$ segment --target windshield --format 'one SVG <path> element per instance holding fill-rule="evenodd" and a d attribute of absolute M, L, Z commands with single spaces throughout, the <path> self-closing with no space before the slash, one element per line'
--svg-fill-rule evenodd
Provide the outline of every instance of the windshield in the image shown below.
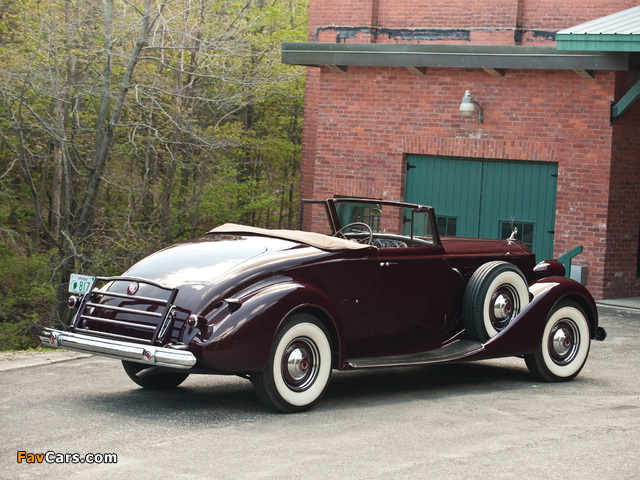
<path fill-rule="evenodd" d="M 301 229 L 329 235 L 342 234 L 346 238 L 356 240 L 362 240 L 371 235 L 373 245 L 381 247 L 416 246 L 435 245 L 437 241 L 433 224 L 433 213 L 431 208 L 397 202 L 388 202 L 376 200 L 360 199 L 337 198 L 324 201 L 302 201 Z"/>

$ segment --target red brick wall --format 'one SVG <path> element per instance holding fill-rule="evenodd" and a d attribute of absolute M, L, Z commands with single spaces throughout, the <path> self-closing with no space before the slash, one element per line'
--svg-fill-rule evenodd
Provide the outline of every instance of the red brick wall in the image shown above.
<path fill-rule="evenodd" d="M 317 146 L 318 97 L 317 96 L 320 80 L 320 73 L 319 69 L 309 68 L 307 71 L 305 96 L 304 129 L 301 156 L 303 160 L 300 182 L 301 186 L 301 198 L 304 199 L 314 198 L 314 180 L 316 176 L 315 169 L 315 157 Z"/>
<path fill-rule="evenodd" d="M 452 44 L 461 43 L 504 45 L 523 44 L 553 44 L 556 31 L 623 10 L 638 5 L 636 0 L 585 0 L 581 1 L 535 0 L 375 0 L 311 0 L 309 28 L 310 41 L 329 42 L 340 41 L 366 43 L 372 42 L 385 43 L 441 43 Z M 467 30 L 469 35 L 464 38 L 456 37 L 451 30 Z M 422 31 L 422 35 L 410 36 L 409 32 Z M 372 33 L 371 28 L 377 28 L 376 33 Z"/>
<path fill-rule="evenodd" d="M 607 235 L 607 198 L 609 194 L 609 166 L 611 159 L 611 128 L 609 124 L 609 99 L 613 97 L 613 73 L 598 73 L 594 80 L 582 80 L 573 72 L 509 70 L 504 78 L 493 78 L 481 70 L 431 69 L 423 78 L 397 68 L 377 69 L 352 67 L 346 75 L 324 72 L 324 79 L 319 88 L 314 197 L 321 198 L 337 194 L 402 200 L 404 196 L 404 154 L 415 154 L 557 162 L 559 166 L 555 247 L 555 255 L 559 256 L 578 245 L 585 246 L 580 260 L 596 272 L 604 270 L 604 252 Z M 472 95 L 481 103 L 485 119 L 481 126 L 476 117 L 464 118 L 456 111 L 466 88 L 472 88 Z M 604 288 L 593 276 L 590 286 L 595 292 Z"/>
<path fill-rule="evenodd" d="M 549 0 L 524 0 L 523 5 L 523 29 L 530 30 L 558 31 L 639 5 L 636 0 L 583 0 L 578 1 L 572 0 L 567 1 Z"/>
<path fill-rule="evenodd" d="M 613 147 L 609 195 L 609 220 L 607 225 L 606 262 L 607 267 L 604 272 L 604 297 L 638 295 L 640 291 L 640 279 L 637 275 L 638 269 L 638 243 L 640 236 L 640 103 L 636 102 L 613 124 Z M 618 74 L 615 99 L 620 99 L 640 78 L 640 74 L 636 73 L 627 74 Z"/>
<path fill-rule="evenodd" d="M 336 33 L 335 29 L 324 30 L 328 27 L 342 26 L 367 28 L 372 26 L 372 16 L 374 12 L 373 8 L 378 0 L 311 0 L 309 18 L 309 29 L 310 41 L 329 42 L 336 42 Z M 371 37 L 369 33 L 353 34 L 358 36 L 357 41 L 363 43 L 368 43 Z"/>
<path fill-rule="evenodd" d="M 489 28 L 493 29 L 506 28 L 512 28 L 515 22 L 515 15 L 519 2 L 512 0 L 494 0 L 486 2 L 476 1 L 409 0 L 396 2 L 381 0 L 379 8 L 380 23 L 385 26 L 400 28 L 428 26 L 435 26 L 449 28 Z"/>
<path fill-rule="evenodd" d="M 610 102 L 621 97 L 635 81 L 615 72 L 597 72 L 594 79 L 583 79 L 571 71 L 529 70 L 507 70 L 504 77 L 495 78 L 478 69 L 428 69 L 426 75 L 417 76 L 401 68 L 348 67 L 346 74 L 333 73 L 327 69 L 310 68 L 303 154 L 302 195 L 307 198 L 323 198 L 337 194 L 402 200 L 404 196 L 404 155 L 411 154 L 558 162 L 559 168 L 554 253 L 557 257 L 581 244 L 585 250 L 573 262 L 588 267 L 588 286 L 596 298 L 616 296 L 640 295 L 640 284 L 636 276 L 640 216 L 639 105 L 635 105 L 613 126 L 609 125 Z M 466 44 L 553 44 L 548 33 L 634 6 L 636 2 L 616 0 L 605 2 L 592 0 L 561 2 L 547 0 L 477 1 L 343 0 L 311 0 L 310 41 L 338 41 L 377 42 L 458 43 L 462 40 L 437 38 L 437 30 L 470 32 Z M 481 103 L 486 121 L 481 126 L 476 117 L 462 118 L 457 110 L 466 89 Z M 423 38 L 411 40 L 411 30 L 422 29 Z"/>

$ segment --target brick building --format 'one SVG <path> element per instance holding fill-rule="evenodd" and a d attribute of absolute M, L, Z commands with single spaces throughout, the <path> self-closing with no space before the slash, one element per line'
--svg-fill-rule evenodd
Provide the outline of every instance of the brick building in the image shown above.
<path fill-rule="evenodd" d="M 308 66 L 302 169 L 302 197 L 321 198 L 339 195 L 403 200 L 435 206 L 442 234 L 501 238 L 512 218 L 539 258 L 556 258 L 582 244 L 584 250 L 572 263 L 585 268 L 587 285 L 597 299 L 640 295 L 640 102 L 633 102 L 640 93 L 640 75 L 636 69 L 640 46 L 640 10 L 635 1 L 466 0 L 311 0 L 308 44 L 283 44 L 283 63 Z M 467 89 L 479 108 L 476 114 L 462 117 L 458 109 Z M 583 30 L 577 26 L 596 19 Z"/>

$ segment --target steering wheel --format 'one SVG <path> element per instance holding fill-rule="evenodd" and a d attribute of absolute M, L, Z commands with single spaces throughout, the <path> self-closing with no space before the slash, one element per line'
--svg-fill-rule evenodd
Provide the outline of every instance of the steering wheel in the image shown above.
<path fill-rule="evenodd" d="M 357 242 L 363 244 L 371 245 L 372 240 L 373 236 L 373 231 L 371 227 L 367 224 L 362 222 L 354 222 L 346 225 L 341 228 L 334 233 L 333 236 L 339 237 L 347 239 L 343 231 L 349 228 L 356 226 L 361 226 L 368 230 L 368 236 L 364 238 L 360 239 L 351 239 Z"/>

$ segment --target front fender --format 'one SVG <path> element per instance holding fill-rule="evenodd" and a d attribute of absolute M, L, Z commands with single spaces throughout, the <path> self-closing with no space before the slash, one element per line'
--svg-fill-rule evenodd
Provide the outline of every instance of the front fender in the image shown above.
<path fill-rule="evenodd" d="M 587 316 L 590 326 L 590 334 L 592 339 L 596 338 L 598 330 L 598 316 L 595 301 L 587 289 L 579 283 L 566 277 L 552 276 L 543 279 L 530 285 L 529 290 L 532 296 L 530 303 L 507 327 L 485 344 L 484 350 L 473 356 L 473 359 L 480 359 L 522 355 L 535 353 L 540 347 L 545 326 L 550 314 L 557 304 L 564 300 L 573 300 L 581 306 Z"/>
<path fill-rule="evenodd" d="M 194 338 L 189 345 L 200 351 L 199 359 L 207 368 L 226 373 L 247 373 L 265 370 L 267 364 L 272 344 L 281 323 L 291 314 L 300 309 L 309 308 L 322 312 L 323 320 L 330 323 L 327 328 L 337 334 L 337 338 L 341 338 L 340 324 L 336 320 L 339 314 L 332 302 L 320 291 L 315 287 L 287 279 L 279 283 L 274 283 L 257 290 L 250 290 L 235 296 L 241 302 L 238 308 L 224 307 L 224 317 L 220 322 L 217 314 L 215 328 L 209 338 Z"/>

